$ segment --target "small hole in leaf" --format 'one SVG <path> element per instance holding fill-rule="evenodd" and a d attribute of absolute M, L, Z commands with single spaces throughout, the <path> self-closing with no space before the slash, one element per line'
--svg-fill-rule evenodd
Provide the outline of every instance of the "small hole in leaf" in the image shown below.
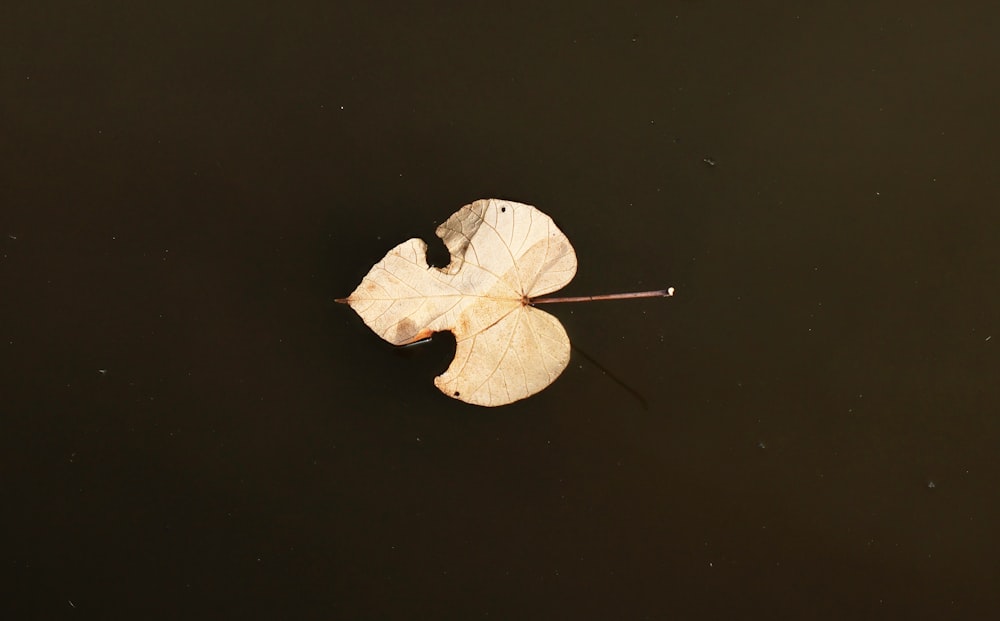
<path fill-rule="evenodd" d="M 459 397 L 460 396 L 460 392 L 459 391 L 455 391 L 454 394 L 455 397 Z"/>
<path fill-rule="evenodd" d="M 501 212 L 506 212 L 506 207 L 501 207 Z"/>

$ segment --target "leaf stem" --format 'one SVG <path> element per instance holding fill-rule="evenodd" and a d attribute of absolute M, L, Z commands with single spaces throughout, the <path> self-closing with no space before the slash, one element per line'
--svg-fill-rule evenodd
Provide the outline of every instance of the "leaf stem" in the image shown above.
<path fill-rule="evenodd" d="M 552 303 L 560 303 L 581 302 L 611 300 L 638 298 L 667 297 L 673 297 L 675 289 L 671 287 L 662 290 L 609 294 L 590 296 L 564 297 L 548 297 L 534 298 L 529 300 L 530 305 Z"/>

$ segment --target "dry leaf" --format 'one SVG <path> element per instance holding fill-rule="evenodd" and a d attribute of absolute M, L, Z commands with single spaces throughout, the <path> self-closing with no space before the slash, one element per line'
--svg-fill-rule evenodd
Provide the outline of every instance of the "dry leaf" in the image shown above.
<path fill-rule="evenodd" d="M 485 198 L 462 208 L 436 229 L 451 254 L 451 263 L 442 269 L 427 266 L 426 243 L 413 238 L 392 249 L 365 277 L 357 289 L 345 300 L 377 334 L 394 345 L 405 345 L 426 338 L 434 332 L 452 330 L 457 342 L 455 357 L 448 369 L 434 380 L 440 390 L 453 398 L 483 406 L 500 406 L 531 396 L 551 384 L 568 365 L 571 342 L 557 318 L 530 305 L 528 300 L 563 288 L 575 275 L 577 260 L 571 244 L 549 216 L 526 204 Z"/>

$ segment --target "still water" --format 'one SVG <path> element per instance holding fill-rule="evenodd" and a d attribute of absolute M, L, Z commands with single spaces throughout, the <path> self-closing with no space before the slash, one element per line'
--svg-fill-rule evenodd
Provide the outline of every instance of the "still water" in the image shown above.
<path fill-rule="evenodd" d="M 997 562 L 1000 317 L 996 168 L 989 154 L 1000 135 L 996 111 L 996 8 L 926 8 L 884 0 L 858 8 L 688 1 L 429 9 L 375 2 L 108 7 L 25 4 L 4 10 L 0 238 L 0 384 L 7 562 L 17 618 L 94 617 L 495 618 L 978 618 L 1000 609 Z M 575 246 L 580 268 L 564 296 L 677 287 L 674 297 L 551 307 L 576 346 L 566 372 L 546 391 L 510 406 L 485 410 L 446 398 L 432 384 L 452 359 L 455 339 L 444 333 L 423 346 L 395 350 L 334 299 L 347 295 L 391 246 L 414 236 L 432 242 L 431 257 L 446 255 L 432 231 L 460 206 L 490 196 L 533 204 L 552 216 Z"/>

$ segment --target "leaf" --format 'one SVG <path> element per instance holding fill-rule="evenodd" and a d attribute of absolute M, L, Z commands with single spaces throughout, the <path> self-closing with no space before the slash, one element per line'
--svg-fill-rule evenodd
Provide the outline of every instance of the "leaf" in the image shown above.
<path fill-rule="evenodd" d="M 578 262 L 570 242 L 550 217 L 530 205 L 495 199 L 483 199 L 463 207 L 435 230 L 450 251 L 451 261 L 444 269 L 427 266 L 426 243 L 413 238 L 395 247 L 369 271 L 355 291 L 345 300 L 378 335 L 394 345 L 405 345 L 428 337 L 434 332 L 452 330 L 456 339 L 456 355 L 448 369 L 434 380 L 440 390 L 451 397 L 476 405 L 500 406 L 531 396 L 551 384 L 569 364 L 570 340 L 557 318 L 530 305 L 531 299 L 558 290 L 573 280 Z"/>

